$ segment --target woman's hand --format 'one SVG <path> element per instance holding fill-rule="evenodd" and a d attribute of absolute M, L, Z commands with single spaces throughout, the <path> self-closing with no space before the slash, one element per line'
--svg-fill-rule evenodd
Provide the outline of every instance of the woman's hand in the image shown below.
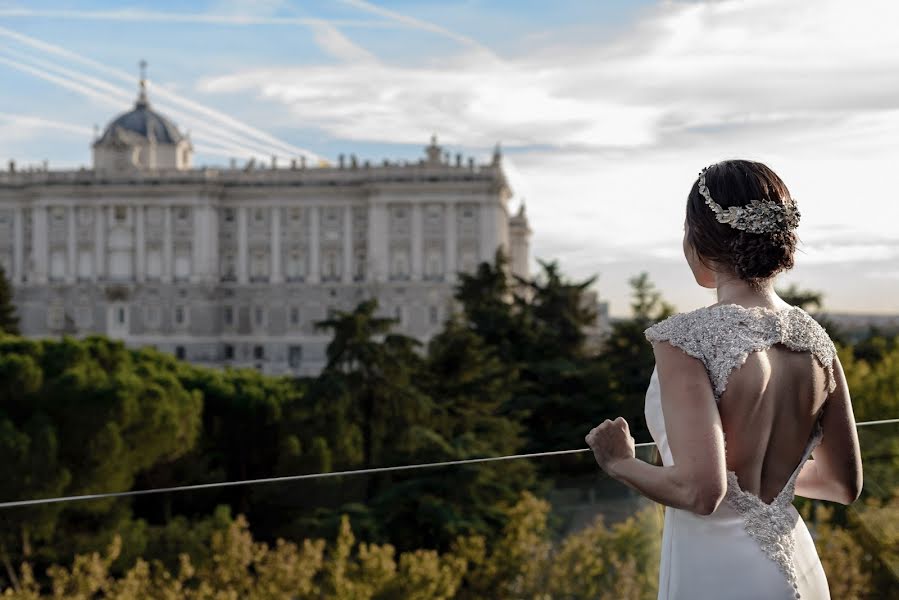
<path fill-rule="evenodd" d="M 634 440 L 630 434 L 628 424 L 624 418 L 618 417 L 615 421 L 607 420 L 591 430 L 584 439 L 593 451 L 596 461 L 603 470 L 614 477 L 612 470 L 615 464 L 623 460 L 635 458 L 635 451 Z"/>

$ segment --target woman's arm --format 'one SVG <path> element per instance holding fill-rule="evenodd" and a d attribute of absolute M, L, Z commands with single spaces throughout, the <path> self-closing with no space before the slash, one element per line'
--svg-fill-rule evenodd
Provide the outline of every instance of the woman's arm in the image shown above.
<path fill-rule="evenodd" d="M 820 444 L 813 453 L 813 459 L 806 462 L 797 478 L 796 494 L 804 497 L 839 502 L 847 505 L 857 499 L 861 492 L 863 482 L 861 458 L 856 426 L 848 388 L 840 361 L 838 357 L 834 361 L 834 378 L 837 386 L 825 401 L 822 418 L 823 437 Z"/>
<path fill-rule="evenodd" d="M 607 473 L 642 494 L 660 503 L 704 515 L 712 514 L 723 498 L 726 490 L 726 469 L 723 430 L 709 379 L 703 363 L 666 342 L 653 343 L 661 391 L 661 401 L 669 444 L 674 462 L 674 466 L 658 467 L 634 458 L 632 441 L 624 418 L 605 422 L 588 434 L 587 442 L 593 449 L 598 463 Z"/>

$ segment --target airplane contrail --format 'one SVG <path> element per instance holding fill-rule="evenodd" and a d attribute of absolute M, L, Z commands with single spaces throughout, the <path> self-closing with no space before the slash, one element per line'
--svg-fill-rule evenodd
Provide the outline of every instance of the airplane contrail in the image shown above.
<path fill-rule="evenodd" d="M 56 72 L 62 72 L 64 76 L 53 74 L 50 70 L 37 68 L 31 65 L 0 55 L 0 62 L 24 72 L 97 100 L 107 105 L 121 107 L 123 103 L 129 101 L 133 96 L 123 89 L 117 86 L 103 82 L 105 93 L 100 92 L 73 78 L 82 75 L 76 71 L 59 67 L 55 67 Z M 233 150 L 238 157 L 256 156 L 267 157 L 272 154 L 272 149 L 246 142 L 245 138 L 240 138 L 227 131 L 207 127 L 199 122 L 197 130 L 202 138 Z M 191 120 L 191 116 L 175 109 L 171 112 L 180 120 Z M 110 92 L 122 99 L 110 97 Z M 31 59 L 39 63 L 44 62 L 37 59 Z"/>
<path fill-rule="evenodd" d="M 188 110 L 219 121 L 226 126 L 256 140 L 243 140 L 243 143 L 251 143 L 256 145 L 260 142 L 271 148 L 261 154 L 266 155 L 278 154 L 289 156 L 304 156 L 309 160 L 320 161 L 324 159 L 313 152 L 282 141 L 267 133 L 226 114 L 167 90 L 153 86 L 153 93 L 170 102 L 184 107 Z M 80 63 L 124 81 L 134 82 L 133 76 L 121 70 L 112 68 L 63 48 L 0 26 L 0 34 L 36 49 Z M 187 116 L 192 121 L 195 117 Z M 177 111 L 183 116 L 183 112 Z"/>
<path fill-rule="evenodd" d="M 238 26 L 268 25 L 275 26 L 310 26 L 323 21 L 318 18 L 290 17 L 262 17 L 247 15 L 222 15 L 195 13 L 185 13 L 129 9 L 106 11 L 45 9 L 13 8 L 0 8 L 0 17 L 14 18 L 21 17 L 35 17 L 55 19 L 133 22 L 172 22 Z M 378 29 L 383 28 L 391 29 L 398 26 L 388 21 L 338 20 L 327 19 L 334 26 Z"/>
<path fill-rule="evenodd" d="M 338 0 L 342 3 L 364 11 L 384 17 L 415 29 L 438 34 L 473 48 L 491 57 L 495 57 L 494 52 L 473 38 L 455 32 L 430 22 L 422 20 L 400 13 L 378 6 L 364 0 Z"/>

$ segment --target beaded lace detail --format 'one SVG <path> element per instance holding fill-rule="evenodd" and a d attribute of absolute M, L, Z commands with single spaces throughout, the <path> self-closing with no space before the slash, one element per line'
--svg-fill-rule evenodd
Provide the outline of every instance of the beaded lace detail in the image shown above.
<path fill-rule="evenodd" d="M 822 430 L 818 421 L 801 460 L 783 489 L 769 504 L 753 493 L 742 490 L 735 472 L 727 470 L 727 488 L 724 501 L 741 515 L 745 531 L 757 542 L 764 553 L 777 565 L 795 591 L 795 597 L 800 598 L 794 561 L 795 540 L 793 533 L 797 518 L 790 510 L 795 494 L 796 480 L 801 469 L 822 437 Z"/>
<path fill-rule="evenodd" d="M 750 353 L 764 350 L 777 342 L 795 351 L 810 351 L 826 371 L 829 392 L 834 390 L 833 362 L 837 352 L 827 332 L 807 313 L 797 306 L 777 311 L 763 307 L 745 307 L 733 304 L 706 307 L 670 317 L 645 330 L 645 336 L 650 342 L 667 341 L 703 362 L 711 380 L 716 401 L 720 399 L 725 390 L 730 373 L 745 362 Z"/>
<path fill-rule="evenodd" d="M 833 372 L 836 350 L 826 331 L 803 310 L 797 307 L 777 311 L 763 307 L 745 307 L 734 304 L 707 307 L 673 316 L 647 329 L 644 334 L 649 341 L 667 341 L 703 362 L 712 384 L 716 402 L 720 399 L 726 388 L 730 373 L 743 364 L 751 352 L 764 350 L 777 342 L 793 350 L 811 352 L 826 371 L 828 390 L 832 392 L 836 387 Z M 796 518 L 790 509 L 795 493 L 796 478 L 822 437 L 819 417 L 800 463 L 784 487 L 770 504 L 750 492 L 742 490 L 735 472 L 727 470 L 727 488 L 724 501 L 741 515 L 746 533 L 755 540 L 768 558 L 778 565 L 799 598 L 797 576 L 793 559 L 795 544 L 793 534 Z"/>

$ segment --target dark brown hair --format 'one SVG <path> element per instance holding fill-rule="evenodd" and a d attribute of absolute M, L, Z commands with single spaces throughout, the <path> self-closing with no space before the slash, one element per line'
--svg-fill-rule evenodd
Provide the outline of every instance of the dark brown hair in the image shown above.
<path fill-rule="evenodd" d="M 694 248 L 701 262 L 711 268 L 709 260 L 732 270 L 736 276 L 756 287 L 779 272 L 792 268 L 798 239 L 794 231 L 779 231 L 768 233 L 752 233 L 736 229 L 725 223 L 719 223 L 714 213 L 698 190 L 698 180 L 693 185 L 689 194 L 686 208 L 687 240 Z M 714 164 L 706 170 L 706 185 L 713 200 L 722 207 L 743 206 L 755 199 L 784 203 L 790 196 L 786 185 L 772 170 L 762 163 L 743 160 L 728 160 Z"/>

